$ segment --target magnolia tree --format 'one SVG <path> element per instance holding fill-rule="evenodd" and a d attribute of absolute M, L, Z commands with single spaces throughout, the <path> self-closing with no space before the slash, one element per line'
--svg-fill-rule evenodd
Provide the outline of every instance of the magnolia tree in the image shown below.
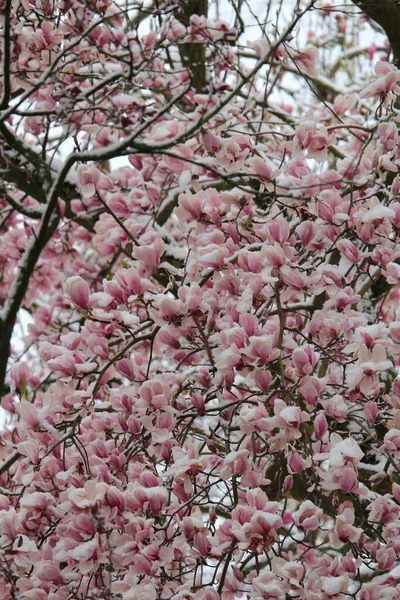
<path fill-rule="evenodd" d="M 400 14 L 395 2 L 383 1 L 379 15 L 372 14 L 370 1 L 335 5 L 321 2 L 241 2 L 106 0 L 2 0 L 1 87 L 0 91 L 1 247 L 0 382 L 5 421 L 0 445 L 0 598 L 9 600 L 166 600 L 170 598 L 221 599 L 394 600 L 399 599 L 400 509 L 400 380 L 397 376 L 400 351 L 400 176 L 400 77 L 394 25 Z M 30 314 L 26 335 L 12 333 Z M 388 41 L 372 18 L 387 26 Z"/>

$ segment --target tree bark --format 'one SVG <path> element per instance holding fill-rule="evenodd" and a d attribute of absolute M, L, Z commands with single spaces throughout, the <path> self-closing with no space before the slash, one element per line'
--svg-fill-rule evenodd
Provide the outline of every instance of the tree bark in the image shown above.
<path fill-rule="evenodd" d="M 387 36 L 393 52 L 393 61 L 396 66 L 400 68 L 400 2 L 397 0 L 379 0 L 379 3 L 375 0 L 352 0 L 354 4 L 358 7 L 369 17 L 381 26 L 384 30 Z"/>
<path fill-rule="evenodd" d="M 195 42 L 193 43 L 180 44 L 179 48 L 182 62 L 184 67 L 188 68 L 192 74 L 192 83 L 195 90 L 199 93 L 204 90 L 206 83 L 206 67 L 205 63 L 206 59 L 205 47 L 204 44 Z M 182 4 L 179 19 L 186 28 L 190 23 L 190 17 L 193 15 L 203 16 L 207 17 L 208 11 L 208 0 L 185 0 Z"/>

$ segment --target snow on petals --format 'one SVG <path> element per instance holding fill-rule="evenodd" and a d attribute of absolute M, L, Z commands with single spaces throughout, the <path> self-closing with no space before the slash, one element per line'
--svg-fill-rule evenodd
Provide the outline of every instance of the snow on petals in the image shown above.
<path fill-rule="evenodd" d="M 400 87 L 397 85 L 400 78 L 400 74 L 398 70 L 387 62 L 378 61 L 375 67 L 375 71 L 377 75 L 381 75 L 378 79 L 364 88 L 359 94 L 361 98 L 384 96 L 390 92 L 400 93 Z"/>

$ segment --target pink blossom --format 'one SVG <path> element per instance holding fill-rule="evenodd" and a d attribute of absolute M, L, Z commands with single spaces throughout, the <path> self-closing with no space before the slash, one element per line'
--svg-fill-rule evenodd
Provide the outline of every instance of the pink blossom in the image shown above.
<path fill-rule="evenodd" d="M 367 418 L 367 422 L 371 424 L 375 422 L 377 417 L 379 413 L 379 411 L 378 407 L 376 403 L 372 401 L 368 401 L 364 407 L 364 412 Z"/>
<path fill-rule="evenodd" d="M 288 470 L 290 474 L 297 474 L 302 472 L 307 466 L 307 462 L 296 452 L 289 452 L 287 462 Z"/>
<path fill-rule="evenodd" d="M 99 180 L 100 176 L 100 171 L 93 165 L 79 165 L 77 172 L 79 183 L 81 184 L 81 188 L 82 194 L 84 198 L 89 198 L 95 195 L 96 191 L 96 185 Z"/>
<path fill-rule="evenodd" d="M 350 503 L 342 503 L 339 508 L 339 514 L 335 526 L 334 531 L 330 533 L 330 537 L 331 541 L 335 546 L 339 547 L 341 543 L 346 542 L 358 543 L 363 535 L 363 530 L 360 528 L 354 527 L 355 513 Z"/>
<path fill-rule="evenodd" d="M 275 243 L 271 246 L 265 247 L 263 249 L 263 256 L 266 260 L 269 265 L 278 268 L 285 264 L 287 259 L 284 251 L 279 244 Z"/>
<path fill-rule="evenodd" d="M 201 556 L 206 557 L 210 552 L 212 545 L 205 532 L 205 528 L 203 528 L 203 531 L 199 531 L 194 534 L 193 543 L 194 547 L 198 550 Z"/>
<path fill-rule="evenodd" d="M 300 389 L 299 389 L 306 403 L 310 405 L 315 405 L 317 402 L 324 388 L 324 384 L 321 380 L 314 376 L 306 376 L 301 379 Z"/>
<path fill-rule="evenodd" d="M 260 597 L 270 600 L 280 600 L 289 590 L 289 584 L 284 582 L 273 573 L 267 571 L 254 578 L 252 583 L 254 587 L 255 593 L 260 594 Z"/>
<path fill-rule="evenodd" d="M 42 582 L 50 582 L 56 585 L 60 585 L 63 581 L 63 577 L 58 566 L 54 562 L 48 561 L 43 561 L 40 565 L 35 571 L 35 576 L 39 578 Z"/>
<path fill-rule="evenodd" d="M 298 428 L 302 422 L 307 421 L 309 417 L 305 411 L 301 411 L 300 407 L 292 406 L 287 406 L 281 399 L 276 399 L 274 405 L 274 413 L 279 417 L 279 421 L 285 425 L 291 427 Z"/>
<path fill-rule="evenodd" d="M 360 254 L 359 250 L 355 247 L 353 243 L 348 240 L 339 240 L 337 247 L 338 249 L 350 262 L 355 263 L 360 260 Z"/>
<path fill-rule="evenodd" d="M 300 376 L 311 375 L 314 370 L 319 358 L 319 354 L 315 352 L 312 346 L 306 343 L 303 347 L 297 348 L 293 351 L 293 361 Z"/>
<path fill-rule="evenodd" d="M 267 393 L 269 389 L 271 383 L 272 377 L 269 371 L 264 371 L 258 370 L 255 374 L 255 381 L 257 385 L 262 392 Z"/>
<path fill-rule="evenodd" d="M 376 556 L 379 570 L 387 570 L 391 569 L 394 565 L 396 561 L 396 554 L 393 548 L 382 548 L 377 551 Z"/>
<path fill-rule="evenodd" d="M 206 151 L 212 153 L 218 152 L 222 144 L 222 141 L 220 137 L 216 135 L 215 135 L 212 131 L 208 130 L 203 133 L 203 141 Z"/>
<path fill-rule="evenodd" d="M 348 413 L 349 409 L 343 396 L 337 394 L 324 401 L 323 404 L 326 414 L 331 417 L 340 422 L 343 422 Z"/>
<path fill-rule="evenodd" d="M 352 464 L 357 464 L 364 455 L 356 441 L 351 437 L 341 440 L 338 436 L 338 440 L 333 443 L 329 458 L 331 466 L 337 467 L 341 467 L 349 462 Z"/>
<path fill-rule="evenodd" d="M 136 248 L 135 252 L 136 256 L 147 270 L 151 272 L 154 269 L 159 265 L 161 257 L 164 252 L 165 248 L 165 244 L 160 238 L 156 238 L 152 245 L 146 245 L 139 248 Z"/>
<path fill-rule="evenodd" d="M 21 419 L 28 425 L 30 429 L 35 429 L 39 424 L 39 414 L 37 409 L 34 405 L 29 402 L 25 400 L 21 400 L 19 404 L 17 409 Z"/>
<path fill-rule="evenodd" d="M 252 549 L 263 549 L 270 548 L 273 543 L 278 540 L 277 532 L 282 525 L 282 521 L 279 516 L 271 513 L 266 513 L 262 511 L 256 511 L 251 518 L 249 522 L 241 526 L 234 524 L 232 527 L 232 532 L 238 540 L 240 547 Z"/>
<path fill-rule="evenodd" d="M 63 376 L 71 376 L 77 372 L 77 363 L 74 356 L 72 352 L 66 352 L 61 355 L 47 361 L 48 366 L 53 370 L 59 372 Z"/>
<path fill-rule="evenodd" d="M 319 57 L 318 49 L 314 47 L 309 47 L 295 57 L 295 61 L 299 68 L 304 70 L 308 75 L 313 76 L 318 76 L 317 62 Z"/>
<path fill-rule="evenodd" d="M 400 321 L 394 322 L 389 324 L 389 329 L 391 337 L 393 338 L 395 342 L 400 343 Z"/>
<path fill-rule="evenodd" d="M 219 356 L 218 360 L 216 364 L 217 367 L 221 373 L 226 373 L 230 372 L 232 368 L 236 367 L 241 361 L 241 356 L 239 350 L 235 344 L 232 344 L 229 348 L 223 351 Z"/>
<path fill-rule="evenodd" d="M 257 156 L 256 156 L 249 160 L 249 165 L 248 172 L 253 175 L 254 175 L 260 180 L 262 184 L 265 189 L 272 191 L 273 187 L 270 182 L 277 178 L 279 171 L 272 162 L 265 158 L 263 159 Z"/>
<path fill-rule="evenodd" d="M 80 310 L 86 310 L 88 305 L 90 292 L 89 287 L 86 281 L 78 276 L 74 276 L 67 279 L 65 286 L 66 293 L 70 299 L 74 306 Z"/>
<path fill-rule="evenodd" d="M 282 13 L 277 23 L 268 3 L 258 3 L 252 19 L 245 17 L 253 3 L 230 3 L 237 30 L 217 17 L 213 2 L 203 14 L 187 14 L 180 0 L 140 3 L 70 0 L 6 1 L 11 44 L 3 46 L 9 67 L 1 91 L 0 163 L 1 261 L 0 307 L 2 408 L 6 411 L 0 446 L 0 599 L 61 600 L 108 597 L 123 600 L 234 600 L 238 599 L 399 600 L 397 566 L 400 553 L 400 491 L 396 471 L 400 450 L 400 283 L 400 197 L 399 74 L 386 45 L 372 79 L 358 68 L 377 48 L 364 45 L 372 26 L 363 14 L 360 27 L 349 26 L 349 14 L 326 2 L 312 13 L 312 28 L 297 11 L 291 24 Z M 330 80 L 324 82 L 316 48 L 322 49 Z M 299 51 L 302 36 L 310 45 Z"/>
<path fill-rule="evenodd" d="M 117 371 L 125 377 L 126 377 L 131 380 L 133 380 L 135 375 L 135 372 L 132 360 L 128 358 L 123 358 L 115 364 L 115 367 Z"/>
<path fill-rule="evenodd" d="M 367 53 L 371 61 L 377 49 L 376 45 L 373 43 L 368 47 L 367 52 Z"/>
<path fill-rule="evenodd" d="M 275 242 L 281 245 L 285 243 L 288 239 L 289 235 L 289 224 L 287 220 L 280 216 L 268 223 L 268 227 L 267 234 L 272 245 Z"/>
<path fill-rule="evenodd" d="M 324 413 L 320 412 L 317 416 L 314 422 L 314 429 L 315 435 L 317 439 L 322 439 L 327 431 L 328 429 L 328 424 L 325 416 Z"/>
<path fill-rule="evenodd" d="M 293 518 L 296 525 L 302 529 L 307 530 L 315 531 L 319 526 L 320 519 L 322 518 L 323 514 L 322 510 L 314 505 L 310 500 L 306 500 L 294 514 L 293 512 Z"/>
<path fill-rule="evenodd" d="M 258 363 L 261 365 L 264 365 L 277 359 L 280 353 L 278 348 L 274 348 L 274 341 L 272 336 L 263 335 L 265 336 L 252 336 L 248 338 L 249 347 L 241 354 L 250 358 L 250 360 L 256 358 Z"/>
<path fill-rule="evenodd" d="M 321 590 L 327 598 L 332 598 L 339 597 L 338 595 L 342 593 L 346 593 L 348 589 L 349 583 L 349 579 L 346 573 L 346 575 L 323 577 L 321 579 Z"/>
<path fill-rule="evenodd" d="M 95 566 L 99 557 L 99 540 L 97 536 L 93 539 L 82 543 L 78 545 L 72 550 L 69 551 L 69 557 L 77 561 L 81 574 L 85 574 L 91 571 Z"/>
<path fill-rule="evenodd" d="M 95 354 L 101 358 L 107 358 L 109 354 L 109 350 L 107 341 L 102 337 L 95 334 L 91 334 L 88 338 L 86 342 L 88 346 Z"/>
<path fill-rule="evenodd" d="M 242 135 L 235 135 L 226 140 L 223 140 L 220 148 L 216 154 L 216 158 L 219 166 L 223 168 L 228 172 L 233 172 L 242 169 L 244 166 L 246 158 L 252 147 L 251 143 Z"/>
<path fill-rule="evenodd" d="M 383 445 L 386 450 L 391 453 L 397 455 L 400 448 L 400 429 L 394 428 L 388 431 L 384 436 Z"/>
<path fill-rule="evenodd" d="M 182 216 L 189 215 L 194 219 L 199 219 L 204 213 L 205 206 L 207 199 L 206 195 L 196 194 L 192 194 L 188 191 L 179 196 L 179 201 L 180 213 Z"/>
<path fill-rule="evenodd" d="M 335 97 L 334 104 L 334 109 L 337 114 L 342 115 L 348 110 L 352 110 L 355 106 L 357 102 L 357 94 L 348 94 L 344 95 L 340 94 Z"/>
<path fill-rule="evenodd" d="M 211 267 L 215 269 L 220 269 L 225 265 L 225 260 L 229 255 L 229 250 L 224 247 L 218 247 L 215 243 L 206 248 L 199 259 L 200 264 L 204 267 Z"/>
<path fill-rule="evenodd" d="M 335 135 L 328 133 L 325 127 L 317 127 L 315 123 L 311 121 L 307 121 L 300 124 L 296 129 L 294 141 L 294 148 L 297 148 L 301 150 L 307 150 L 307 154 L 308 158 L 314 158 L 319 162 L 321 162 L 327 158 L 327 147 L 335 142 Z"/>
<path fill-rule="evenodd" d="M 25 387 L 30 377 L 30 372 L 27 363 L 22 363 L 18 365 L 14 365 L 11 369 L 10 374 L 14 382 L 15 387 L 17 391 L 21 391 L 21 387 Z"/>
<path fill-rule="evenodd" d="M 358 479 L 357 474 L 352 467 L 346 467 L 341 471 L 340 480 L 340 486 L 343 491 L 348 492 L 352 492 L 358 490 Z"/>
<path fill-rule="evenodd" d="M 379 61 L 378 62 L 375 67 L 376 74 L 381 76 L 377 80 L 366 87 L 360 92 L 360 97 L 365 98 L 384 95 L 392 91 L 396 93 L 400 92 L 400 89 L 397 84 L 399 78 L 399 74 L 397 70 L 386 63 Z"/>

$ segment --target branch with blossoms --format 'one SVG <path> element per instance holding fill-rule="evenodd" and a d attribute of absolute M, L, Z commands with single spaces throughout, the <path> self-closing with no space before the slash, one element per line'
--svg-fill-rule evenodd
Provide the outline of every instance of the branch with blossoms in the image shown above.
<path fill-rule="evenodd" d="M 307 598 L 311 600 L 398 598 L 398 580 L 400 407 L 398 294 L 400 214 L 398 104 L 400 73 L 384 56 L 349 51 L 350 40 L 369 34 L 367 22 L 351 20 L 350 5 L 336 7 L 294 2 L 290 19 L 268 2 L 261 16 L 250 3 L 227 3 L 227 23 L 212 13 L 212 5 L 167 0 L 147 8 L 140 2 L 68 2 L 4 3 L 0 138 L 3 181 L 0 192 L 3 407 L 9 417 L 0 444 L 0 591 L 4 597 L 42 600 L 46 598 L 148 600 L 186 597 L 207 600 Z M 18 358 L 9 345 L 22 308 L 31 316 Z M 296 26 L 319 22 L 318 34 L 310 29 L 305 46 Z M 322 72 L 333 73 L 328 94 L 321 93 Z M 338 68 L 338 52 L 347 58 Z M 360 79 L 351 79 L 356 63 Z"/>
<path fill-rule="evenodd" d="M 35 265 L 45 244 L 53 234 L 58 222 L 58 211 L 56 205 L 64 183 L 72 166 L 78 161 L 82 162 L 107 160 L 119 156 L 129 147 L 146 150 L 146 145 L 135 140 L 141 136 L 174 107 L 188 91 L 184 88 L 143 124 L 122 140 L 108 146 L 103 150 L 99 149 L 72 153 L 60 169 L 60 174 L 52 180 L 49 169 L 46 164 L 42 164 L 41 158 L 20 140 L 14 136 L 7 126 L 3 126 L 2 131 L 5 141 L 9 146 L 12 155 L 16 150 L 25 156 L 46 183 L 43 193 L 47 206 L 39 228 L 39 232 L 32 244 L 28 247 L 18 267 L 18 275 L 14 280 L 10 298 L 6 302 L 1 315 L 2 326 L 1 331 L 2 341 L 0 351 L 1 355 L 0 390 L 3 388 L 11 337 L 15 321 Z M 33 94 L 47 83 L 65 57 L 69 61 L 68 56 L 82 40 L 87 39 L 94 30 L 99 29 L 101 25 L 91 24 L 77 39 L 57 54 L 54 61 L 43 73 L 36 84 L 20 98 L 15 108 L 17 109 Z M 258 63 L 247 76 L 243 78 L 224 100 L 178 136 L 172 131 L 174 145 L 178 144 L 196 131 L 221 110 L 260 69 L 270 56 L 268 55 Z M 277 47 L 288 36 L 300 18 L 301 12 L 294 19 L 281 38 L 276 42 Z M 171 141 L 166 141 L 158 145 L 160 149 L 171 147 Z M 57 33 L 51 39 L 52 44 L 57 41 L 61 43 L 62 37 Z M 11 109 L 4 111 L 2 119 L 6 119 L 12 113 Z M 149 35 L 149 47 L 154 46 L 156 39 Z M 96 91 L 102 90 L 108 82 L 98 87 Z M 14 184 L 20 180 L 13 175 Z M 196 35 L 202 35 L 195 27 Z M 10 14 L 8 16 L 7 27 L 9 27 Z M 49 218 L 52 224 L 48 230 Z M 43 153 L 47 149 L 43 146 Z M 47 133 L 44 138 L 47 142 Z"/>

